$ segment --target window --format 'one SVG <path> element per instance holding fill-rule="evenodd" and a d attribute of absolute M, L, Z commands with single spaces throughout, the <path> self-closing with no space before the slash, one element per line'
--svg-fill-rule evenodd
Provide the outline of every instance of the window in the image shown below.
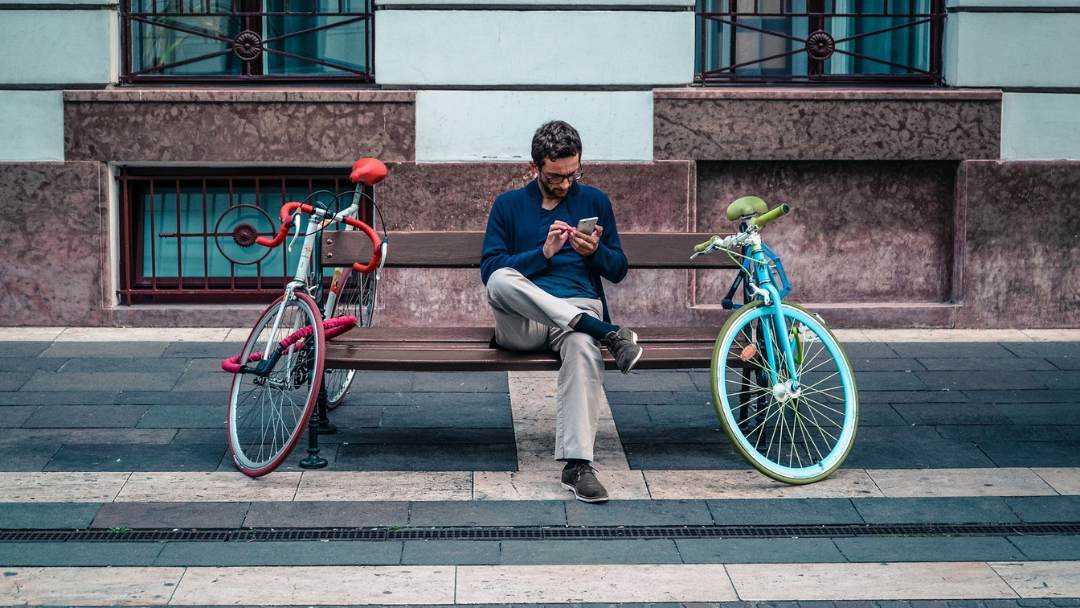
<path fill-rule="evenodd" d="M 120 175 L 121 197 L 121 223 L 120 298 L 122 304 L 260 302 L 279 294 L 296 270 L 300 248 L 289 253 L 285 245 L 271 250 L 256 244 L 242 248 L 233 238 L 233 232 L 245 224 L 254 226 L 261 236 L 272 236 L 280 225 L 280 206 L 289 201 L 304 201 L 312 192 L 323 191 L 314 200 L 330 205 L 336 195 L 355 189 L 341 170 L 269 173 L 201 170 L 166 174 L 140 169 L 124 169 Z M 370 208 L 361 210 L 361 219 L 370 223 Z M 341 197 L 341 208 L 350 205 L 352 197 Z"/>
<path fill-rule="evenodd" d="M 338 80 L 373 82 L 372 63 L 373 46 L 371 0 L 121 0 L 124 42 L 123 79 L 126 83 L 149 82 L 184 82 Z"/>
<path fill-rule="evenodd" d="M 732 83 L 886 83 L 941 84 L 941 50 L 945 9 L 943 0 L 697 0 L 697 37 L 696 83 L 706 85 Z"/>

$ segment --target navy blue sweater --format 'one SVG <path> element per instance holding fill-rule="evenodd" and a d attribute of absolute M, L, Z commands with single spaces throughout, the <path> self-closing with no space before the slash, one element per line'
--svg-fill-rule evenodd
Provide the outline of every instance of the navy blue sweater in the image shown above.
<path fill-rule="evenodd" d="M 551 261 L 544 256 L 542 246 L 537 246 L 542 198 L 538 183 L 534 180 L 524 187 L 502 194 L 495 201 L 489 216 L 481 259 L 481 279 L 486 284 L 491 274 L 500 268 L 509 267 L 517 270 L 528 278 L 545 272 Z M 625 277 L 628 266 L 626 257 L 621 248 L 611 203 L 607 195 L 597 188 L 574 183 L 563 202 L 569 211 L 572 227 L 582 218 L 598 217 L 598 223 L 603 229 L 597 251 L 585 259 L 596 291 L 604 305 L 604 320 L 611 322 L 600 278 L 617 283 Z"/>

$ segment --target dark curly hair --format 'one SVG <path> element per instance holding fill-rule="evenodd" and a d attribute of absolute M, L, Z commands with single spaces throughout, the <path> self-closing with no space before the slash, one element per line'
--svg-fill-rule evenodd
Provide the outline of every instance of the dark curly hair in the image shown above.
<path fill-rule="evenodd" d="M 533 161 L 538 167 L 542 167 L 546 159 L 555 160 L 581 155 L 582 147 L 580 137 L 576 129 L 564 121 L 554 120 L 546 123 L 537 129 L 532 140 L 531 153 Z"/>

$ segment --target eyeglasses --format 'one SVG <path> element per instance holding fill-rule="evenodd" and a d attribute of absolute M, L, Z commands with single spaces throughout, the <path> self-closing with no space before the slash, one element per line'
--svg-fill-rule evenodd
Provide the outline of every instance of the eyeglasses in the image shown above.
<path fill-rule="evenodd" d="M 583 174 L 581 167 L 574 173 L 562 175 L 556 174 L 548 174 L 541 169 L 538 169 L 540 175 L 544 177 L 548 184 L 559 184 L 566 180 L 571 183 L 575 182 L 581 178 Z"/>

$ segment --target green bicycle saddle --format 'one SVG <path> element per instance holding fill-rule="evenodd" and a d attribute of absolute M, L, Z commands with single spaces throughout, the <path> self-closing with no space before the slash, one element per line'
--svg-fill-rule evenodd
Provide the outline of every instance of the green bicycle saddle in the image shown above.
<path fill-rule="evenodd" d="M 754 196 L 746 196 L 733 201 L 728 207 L 726 213 L 728 220 L 735 221 L 743 217 L 756 214 L 763 214 L 767 212 L 768 208 L 766 202 L 761 198 Z"/>

